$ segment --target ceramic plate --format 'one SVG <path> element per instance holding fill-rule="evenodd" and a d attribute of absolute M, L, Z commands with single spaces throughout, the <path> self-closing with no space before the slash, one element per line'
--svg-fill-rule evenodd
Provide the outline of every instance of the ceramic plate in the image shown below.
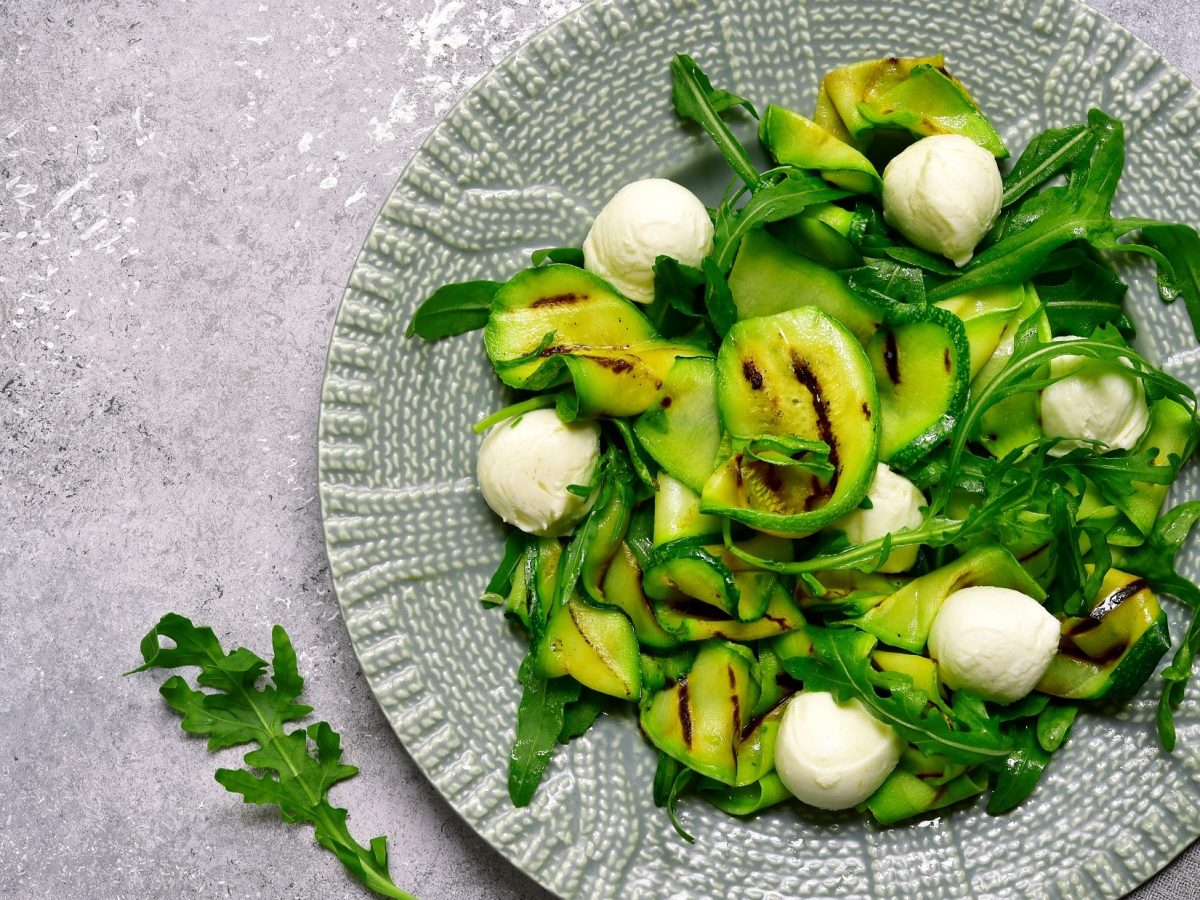
<path fill-rule="evenodd" d="M 354 647 L 376 696 L 405 747 L 453 807 L 489 842 L 537 881 L 564 897 L 615 898 L 818 896 L 839 897 L 1092 897 L 1120 895 L 1153 874 L 1200 832 L 1200 709 L 1190 700 L 1179 713 L 1180 748 L 1170 757 L 1156 745 L 1150 690 L 1117 718 L 1084 717 L 1031 800 L 1009 815 L 989 818 L 978 803 L 901 827 L 879 829 L 852 815 L 818 816 L 786 805 L 744 822 L 688 800 L 682 815 L 697 844 L 682 843 L 650 799 L 655 756 L 629 717 L 604 717 L 584 738 L 557 753 L 531 807 L 512 809 L 506 793 L 506 764 L 519 695 L 516 673 L 525 642 L 477 599 L 501 553 L 502 531 L 475 489 L 472 423 L 506 402 L 475 334 L 436 343 L 405 342 L 403 331 L 415 306 L 443 282 L 506 277 L 525 265 L 531 249 L 580 242 L 594 214 L 617 187 L 637 178 L 663 174 L 694 187 L 710 200 L 726 176 L 708 140 L 679 124 L 670 106 L 668 62 L 675 52 L 691 52 L 716 82 L 754 100 L 811 110 L 818 76 L 832 67 L 888 53 L 917 57 L 940 50 L 1014 148 L 1043 128 L 1078 122 L 1094 104 L 1125 120 L 1129 155 L 1117 211 L 1195 222 L 1200 218 L 1200 95 L 1185 77 L 1125 31 L 1074 0 L 927 0 L 921 4 L 843 0 L 600 0 L 543 32 L 481 81 L 430 137 L 401 177 L 365 243 L 337 317 L 323 390 L 320 426 L 320 487 L 326 540 L 336 590 Z M 1143 350 L 1183 380 L 1200 385 L 1200 357 L 1181 310 L 1158 304 L 1146 273 L 1139 273 L 1133 299 Z M 1200 492 L 1193 470 L 1172 499 Z"/>

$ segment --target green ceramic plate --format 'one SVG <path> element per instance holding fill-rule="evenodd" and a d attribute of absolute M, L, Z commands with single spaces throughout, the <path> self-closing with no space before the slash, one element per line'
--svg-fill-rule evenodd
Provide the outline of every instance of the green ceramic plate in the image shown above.
<path fill-rule="evenodd" d="M 1200 95 L 1188 80 L 1128 33 L 1074 0 L 861 0 L 600 0 L 541 34 L 481 81 L 430 137 L 400 179 L 365 243 L 337 317 L 323 392 L 320 427 L 320 491 L 331 570 L 350 636 L 377 698 L 405 747 L 449 802 L 475 829 L 530 876 L 566 898 L 828 897 L 1092 897 L 1121 895 L 1160 868 L 1200 831 L 1200 708 L 1189 700 L 1180 713 L 1180 749 L 1171 757 L 1157 749 L 1150 691 L 1117 718 L 1085 717 L 1033 798 L 1007 817 L 989 818 L 978 803 L 901 827 L 879 830 L 853 815 L 818 815 L 788 806 L 742 822 L 692 801 L 682 811 L 696 845 L 680 842 L 649 796 L 655 757 L 630 718 L 608 718 L 555 758 L 532 806 L 513 810 L 506 795 L 506 763 L 519 693 L 515 675 L 524 645 L 496 612 L 483 610 L 476 600 L 501 552 L 502 531 L 475 489 L 472 423 L 504 402 L 476 334 L 429 345 L 402 338 L 414 306 L 444 281 L 505 277 L 523 266 L 531 249 L 581 241 L 592 216 L 616 188 L 635 178 L 665 174 L 710 196 L 724 176 L 707 141 L 679 125 L 670 108 L 668 62 L 674 52 L 691 52 L 719 83 L 755 100 L 811 110 L 818 74 L 842 63 L 886 54 L 921 55 L 940 50 L 1016 148 L 1041 128 L 1079 121 L 1094 104 L 1125 120 L 1130 145 L 1121 211 L 1193 221 L 1200 219 Z M 1142 276 L 1133 301 L 1145 350 L 1179 378 L 1200 384 L 1200 358 L 1180 310 L 1162 307 Z M 1200 494 L 1194 470 L 1176 495 Z"/>

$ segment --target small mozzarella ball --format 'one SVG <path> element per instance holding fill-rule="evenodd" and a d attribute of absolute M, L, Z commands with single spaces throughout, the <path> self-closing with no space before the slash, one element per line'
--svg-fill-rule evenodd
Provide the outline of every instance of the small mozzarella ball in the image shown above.
<path fill-rule="evenodd" d="M 650 303 L 654 297 L 654 262 L 662 254 L 689 266 L 698 267 L 713 248 L 714 229 L 707 210 L 701 201 L 687 189 L 666 179 L 653 178 L 630 183 L 618 191 L 596 217 L 583 243 L 585 268 L 607 280 L 626 297 L 640 303 Z"/>
<path fill-rule="evenodd" d="M 593 421 L 564 424 L 553 409 L 538 409 L 501 422 L 491 429 L 480 446 L 477 461 L 477 476 L 481 492 L 489 507 L 506 522 L 528 533 L 552 536 L 567 533 L 586 511 L 586 501 L 566 489 L 571 484 L 591 484 L 599 457 L 599 426 Z"/>
<path fill-rule="evenodd" d="M 916 141 L 893 159 L 884 170 L 882 198 L 885 220 L 920 248 L 946 256 L 959 268 L 971 260 L 975 247 L 995 222 L 1000 210 L 1003 188 L 1001 176 L 994 157 L 976 143 L 961 135 L 935 135 Z"/>
<path fill-rule="evenodd" d="M 986 699 L 1004 704 L 1011 703 L 1027 695 L 1042 677 L 1057 651 L 1060 638 L 1060 625 L 1057 619 L 1032 597 L 1016 590 L 989 586 L 976 586 L 958 590 L 947 597 L 933 621 L 928 642 L 930 656 L 936 660 L 940 677 L 951 688 L 968 690 Z"/>
<path fill-rule="evenodd" d="M 881 538 L 885 535 L 902 529 L 919 527 L 924 519 L 922 508 L 928 506 L 927 500 L 920 490 L 908 479 L 892 471 L 886 464 L 879 463 L 868 495 L 872 507 L 855 509 L 831 525 L 830 529 L 843 531 L 851 544 L 860 544 Z M 886 573 L 905 572 L 916 563 L 918 546 L 896 548 L 879 571 Z"/>
<path fill-rule="evenodd" d="M 1077 439 L 1098 441 L 1110 449 L 1133 449 L 1148 425 L 1149 413 L 1141 380 L 1123 371 L 1121 366 L 1105 361 L 1066 354 L 1053 359 L 1050 364 L 1051 376 L 1062 378 L 1043 390 L 1041 396 L 1041 417 L 1043 433 L 1047 436 L 1073 439 L 1060 442 L 1050 451 L 1051 455 L 1060 456 L 1086 444 Z M 1068 335 L 1058 340 L 1073 339 Z"/>
<path fill-rule="evenodd" d="M 802 691 L 789 701 L 780 726 L 775 749 L 775 769 L 786 788 L 800 800 L 817 808 L 835 810 L 850 808 L 867 799 L 883 782 L 898 763 L 904 743 L 891 727 L 874 718 L 857 699 L 839 704 L 831 693 Z"/>

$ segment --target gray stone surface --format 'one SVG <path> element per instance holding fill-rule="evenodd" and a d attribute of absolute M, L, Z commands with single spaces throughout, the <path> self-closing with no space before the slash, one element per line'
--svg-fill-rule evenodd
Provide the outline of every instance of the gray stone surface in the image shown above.
<path fill-rule="evenodd" d="M 293 634 L 312 705 L 341 732 L 360 777 L 336 790 L 357 836 L 389 835 L 396 881 L 426 899 L 546 897 L 470 832 L 427 784 L 393 736 L 362 679 L 329 588 L 315 494 L 315 420 L 325 347 L 333 313 L 360 242 L 403 165 L 438 119 L 491 65 L 539 29 L 581 4 L 577 0 L 204 2 L 6 0 L 0 11 L 0 898 L 315 897 L 366 896 L 304 832 L 238 803 L 210 778 L 217 760 L 184 734 L 156 696 L 157 676 L 120 677 L 137 659 L 137 640 L 162 612 L 173 609 L 212 624 L 223 639 L 265 649 L 274 621 Z M 1193 78 L 1200 78 L 1200 7 L 1168 0 L 1099 0 L 1094 4 L 1155 46 Z M 1146 899 L 1200 895 L 1200 855 L 1196 847 L 1140 892 Z"/>

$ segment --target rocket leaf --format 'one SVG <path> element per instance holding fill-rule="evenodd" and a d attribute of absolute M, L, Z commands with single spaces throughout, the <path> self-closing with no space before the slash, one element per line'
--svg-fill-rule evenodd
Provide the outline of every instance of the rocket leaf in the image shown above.
<path fill-rule="evenodd" d="M 842 701 L 857 699 L 878 719 L 894 728 L 899 734 L 927 755 L 941 754 L 951 761 L 967 764 L 984 763 L 1005 759 L 1012 750 L 1011 741 L 1001 734 L 998 720 L 988 714 L 982 702 L 966 692 L 956 692 L 950 716 L 946 716 L 925 693 L 914 686 L 910 677 L 894 672 L 882 672 L 871 666 L 870 655 L 877 642 L 873 636 L 853 628 L 823 628 L 814 626 L 807 629 L 813 643 L 813 654 L 782 658 L 782 662 L 789 675 L 802 681 L 806 690 L 830 691 Z"/>
<path fill-rule="evenodd" d="M 189 733 L 207 737 L 210 751 L 250 743 L 258 745 L 243 756 L 248 769 L 217 769 L 216 781 L 249 804 L 278 806 L 284 822 L 313 824 L 317 843 L 336 854 L 346 868 L 376 894 L 400 900 L 414 900 L 391 881 L 385 838 L 375 837 L 366 848 L 355 841 L 346 824 L 347 810 L 331 806 L 326 795 L 336 784 L 354 776 L 359 769 L 341 762 L 340 737 L 325 721 L 286 732 L 285 723 L 306 717 L 312 708 L 297 702 L 305 682 L 298 672 L 295 652 L 284 629 L 278 625 L 272 630 L 273 659 L 270 664 L 243 647 L 226 654 L 211 627 L 198 627 L 185 617 L 170 612 L 140 642 L 144 663 L 127 675 L 151 669 L 200 668 L 196 683 L 213 691 L 196 690 L 180 675 L 171 676 L 159 690 L 169 706 L 183 717 L 182 728 Z M 161 637 L 174 642 L 173 648 L 160 645 Z M 259 687 L 259 683 L 269 673 L 269 683 Z"/>

